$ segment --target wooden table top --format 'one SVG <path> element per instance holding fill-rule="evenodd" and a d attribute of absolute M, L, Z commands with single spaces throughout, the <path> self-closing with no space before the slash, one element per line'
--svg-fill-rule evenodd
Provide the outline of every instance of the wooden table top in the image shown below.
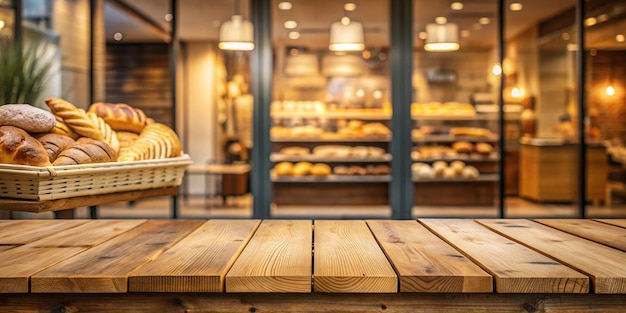
<path fill-rule="evenodd" d="M 146 292 L 275 293 L 464 293 L 626 294 L 626 220 L 421 219 L 416 220 L 207 220 L 0 220 L 0 293 L 123 293 Z"/>

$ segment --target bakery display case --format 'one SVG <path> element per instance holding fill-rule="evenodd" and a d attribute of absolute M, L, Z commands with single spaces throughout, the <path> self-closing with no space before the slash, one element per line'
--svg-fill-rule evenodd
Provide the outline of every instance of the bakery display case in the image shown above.
<path fill-rule="evenodd" d="M 441 103 L 434 102 L 425 104 L 414 103 L 411 110 L 414 127 L 412 131 L 413 148 L 411 153 L 412 165 L 411 171 L 414 188 L 414 205 L 447 205 L 488 206 L 494 204 L 499 177 L 498 172 L 498 164 L 499 156 L 497 146 L 499 139 L 497 135 L 497 115 L 493 113 L 477 113 L 472 104 L 452 102 Z"/>
<path fill-rule="evenodd" d="M 376 204 L 384 205 L 388 203 L 388 191 L 391 175 L 389 145 L 391 134 L 388 124 L 391 117 L 391 111 L 383 108 L 371 109 L 330 109 L 328 104 L 317 101 L 274 101 L 271 112 L 273 124 L 270 132 L 272 144 L 270 159 L 273 164 L 271 179 L 274 184 L 274 204 L 303 204 L 326 205 L 349 204 L 371 205 Z"/>

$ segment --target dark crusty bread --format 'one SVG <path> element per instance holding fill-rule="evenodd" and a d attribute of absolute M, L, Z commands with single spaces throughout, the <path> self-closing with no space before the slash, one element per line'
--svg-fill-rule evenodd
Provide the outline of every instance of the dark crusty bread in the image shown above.
<path fill-rule="evenodd" d="M 67 136 L 53 133 L 49 133 L 36 137 L 42 144 L 49 156 L 50 161 L 54 162 L 60 153 L 65 149 L 73 144 L 74 144 L 75 140 Z"/>
<path fill-rule="evenodd" d="M 89 138 L 85 137 L 81 137 L 73 144 L 61 152 L 57 158 L 52 164 L 56 166 L 61 165 L 71 165 L 110 162 L 117 160 L 117 153 L 107 143 Z"/>
<path fill-rule="evenodd" d="M 36 166 L 49 166 L 51 165 L 48 154 L 41 143 L 22 129 L 14 126 L 0 126 L 0 163 Z"/>
<path fill-rule="evenodd" d="M 113 130 L 118 131 L 129 131 L 137 133 L 140 133 L 147 124 L 147 118 L 145 114 L 141 109 L 133 107 L 127 104 L 121 103 L 116 104 L 99 102 L 91 105 L 88 111 L 94 113 L 110 125 Z"/>

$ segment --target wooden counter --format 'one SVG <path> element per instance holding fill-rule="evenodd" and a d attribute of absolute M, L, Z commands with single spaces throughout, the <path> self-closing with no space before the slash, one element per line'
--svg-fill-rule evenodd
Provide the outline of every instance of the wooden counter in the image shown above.
<path fill-rule="evenodd" d="M 626 306 L 626 220 L 513 220 L 421 219 L 416 220 L 315 220 L 36 220 L 0 221 L 0 311 L 71 312 L 97 311 L 192 312 L 458 312 L 478 311 L 511 312 L 622 312 Z"/>

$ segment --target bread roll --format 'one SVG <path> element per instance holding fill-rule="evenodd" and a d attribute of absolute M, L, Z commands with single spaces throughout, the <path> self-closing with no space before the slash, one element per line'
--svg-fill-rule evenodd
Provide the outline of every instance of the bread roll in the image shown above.
<path fill-rule="evenodd" d="M 348 175 L 349 171 L 347 166 L 339 165 L 341 166 L 335 166 L 333 169 L 333 173 L 337 175 Z"/>
<path fill-rule="evenodd" d="M 313 165 L 309 162 L 299 162 L 294 165 L 294 166 L 292 170 L 292 175 L 297 176 L 304 176 L 309 174 L 311 169 Z"/>
<path fill-rule="evenodd" d="M 56 124 L 56 119 L 52 113 L 28 104 L 8 104 L 0 106 L 0 125 L 14 126 L 31 133 L 41 133 L 50 131 Z"/>
<path fill-rule="evenodd" d="M 310 152 L 308 148 L 302 147 L 297 147 L 293 146 L 295 147 L 287 147 L 283 148 L 280 150 L 280 154 L 288 156 L 302 156 L 309 155 Z"/>
<path fill-rule="evenodd" d="M 48 154 L 50 162 L 53 162 L 57 159 L 58 155 L 64 150 L 73 144 L 74 144 L 75 140 L 67 136 L 53 133 L 49 133 L 38 137 L 37 139 L 40 141 Z"/>
<path fill-rule="evenodd" d="M 332 171 L 330 167 L 326 164 L 322 163 L 317 163 L 312 166 L 310 170 L 310 174 L 314 176 L 326 176 L 330 175 Z"/>
<path fill-rule="evenodd" d="M 292 163 L 288 162 L 281 162 L 277 164 L 276 164 L 274 168 L 274 172 L 276 176 L 288 176 L 292 175 L 293 165 Z"/>
<path fill-rule="evenodd" d="M 141 109 L 133 107 L 127 104 L 121 103 L 116 104 L 99 102 L 91 105 L 88 112 L 94 113 L 105 121 L 114 130 L 135 132 L 136 133 L 140 133 L 147 124 L 147 118 L 145 114 Z"/>
<path fill-rule="evenodd" d="M 49 132 L 52 133 L 62 135 L 70 137 L 75 140 L 81 137 L 80 135 L 75 132 L 65 123 L 61 117 L 55 115 L 56 123 L 55 127 Z"/>
<path fill-rule="evenodd" d="M 462 176 L 465 178 L 470 179 L 474 179 L 478 178 L 480 174 L 477 168 L 473 166 L 467 166 L 463 169 L 462 174 Z"/>
<path fill-rule="evenodd" d="M 116 160 L 117 156 L 116 152 L 105 142 L 91 139 L 86 137 L 81 137 L 73 144 L 61 152 L 53 163 L 54 166 L 72 165 L 98 163 L 113 162 Z"/>
<path fill-rule="evenodd" d="M 74 131 L 80 135 L 96 140 L 101 141 L 105 139 L 103 134 L 98 127 L 87 114 L 83 109 L 78 108 L 72 104 L 60 98 L 47 98 L 45 101 L 54 114 L 58 116 Z"/>
<path fill-rule="evenodd" d="M 450 166 L 453 170 L 454 169 L 456 175 L 461 175 L 462 172 L 466 165 L 463 161 L 457 160 L 450 162 Z"/>
<path fill-rule="evenodd" d="M 490 155 L 493 151 L 493 147 L 492 145 L 488 143 L 480 142 L 481 143 L 476 143 L 475 148 L 476 152 L 482 155 Z"/>
<path fill-rule="evenodd" d="M 353 165 L 348 168 L 348 175 L 367 175 L 367 171 L 366 168 L 359 166 Z"/>
<path fill-rule="evenodd" d="M 455 152 L 460 153 L 468 153 L 472 152 L 473 148 L 473 146 L 470 142 L 462 141 L 458 141 L 460 142 L 455 142 L 452 144 L 452 148 Z"/>
<path fill-rule="evenodd" d="M 152 159 L 158 159 L 176 157 L 180 156 L 182 152 L 182 147 L 176 133 L 166 125 L 158 123 L 156 123 L 145 126 L 138 139 L 130 146 L 120 151 L 118 161 L 123 162 Z"/>
<path fill-rule="evenodd" d="M 445 169 L 449 167 L 448 166 L 447 162 L 440 160 L 439 161 L 435 161 L 432 166 L 433 172 L 435 176 L 443 176 Z"/>
<path fill-rule="evenodd" d="M 11 164 L 37 166 L 49 166 L 51 165 L 48 154 L 42 144 L 36 139 L 20 128 L 12 126 L 0 126 L 0 163 Z"/>
<path fill-rule="evenodd" d="M 457 177 L 457 173 L 455 169 L 451 167 L 448 167 L 444 169 L 443 174 L 443 178 L 448 179 L 453 179 Z"/>

